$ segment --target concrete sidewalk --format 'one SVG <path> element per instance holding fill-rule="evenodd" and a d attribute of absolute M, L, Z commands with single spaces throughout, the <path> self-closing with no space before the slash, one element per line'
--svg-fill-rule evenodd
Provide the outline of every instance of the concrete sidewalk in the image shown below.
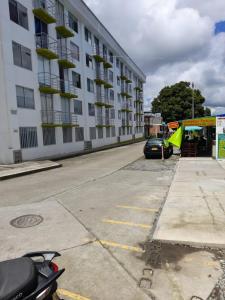
<path fill-rule="evenodd" d="M 176 173 L 160 217 L 154 234 L 153 239 L 171 243 L 192 245 L 199 247 L 205 246 L 225 248 L 225 170 L 221 164 L 210 158 L 181 158 L 177 166 Z"/>
<path fill-rule="evenodd" d="M 34 173 L 48 170 L 60 167 L 63 166 L 59 163 L 47 160 L 43 160 L 45 161 L 32 161 L 16 164 L 4 165 L 0 165 L 0 180 L 3 180 L 26 175 Z"/>

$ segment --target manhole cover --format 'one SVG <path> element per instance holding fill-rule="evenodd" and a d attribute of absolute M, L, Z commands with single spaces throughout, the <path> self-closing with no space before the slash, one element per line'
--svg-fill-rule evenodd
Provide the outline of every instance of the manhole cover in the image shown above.
<path fill-rule="evenodd" d="M 43 217 L 39 215 L 23 215 L 25 216 L 21 216 L 12 220 L 11 220 L 10 224 L 15 227 L 18 228 L 24 228 L 33 227 L 39 225 L 42 221 L 43 223 Z"/>

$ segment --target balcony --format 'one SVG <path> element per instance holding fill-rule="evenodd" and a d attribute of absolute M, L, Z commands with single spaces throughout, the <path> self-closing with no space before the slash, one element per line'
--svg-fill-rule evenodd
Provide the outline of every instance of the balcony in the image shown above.
<path fill-rule="evenodd" d="M 93 57 L 95 58 L 96 62 L 102 63 L 100 62 L 105 62 L 104 58 L 103 57 L 103 53 L 100 49 L 100 46 L 96 45 L 94 45 L 93 48 Z"/>
<path fill-rule="evenodd" d="M 63 47 L 60 45 L 58 45 L 58 52 L 59 58 L 58 63 L 61 67 L 65 69 L 74 68 L 76 67 L 72 53 L 67 47 Z"/>
<path fill-rule="evenodd" d="M 70 99 L 76 98 L 78 97 L 77 95 L 77 91 L 72 81 L 60 80 L 60 96 L 63 97 Z"/>
<path fill-rule="evenodd" d="M 110 81 L 107 70 L 105 70 L 104 75 L 104 87 L 108 89 L 111 88 L 113 88 L 113 83 L 114 82 Z"/>
<path fill-rule="evenodd" d="M 105 127 L 110 127 L 114 126 L 114 119 L 110 119 L 109 117 L 101 116 L 97 116 L 96 119 L 96 127 L 102 128 Z"/>
<path fill-rule="evenodd" d="M 142 92 L 143 91 L 142 88 L 141 88 L 137 86 L 134 88 L 136 91 Z"/>
<path fill-rule="evenodd" d="M 121 80 L 125 81 L 129 80 L 127 74 L 122 71 L 121 74 L 120 79 L 121 77 Z"/>
<path fill-rule="evenodd" d="M 114 107 L 114 100 L 109 99 L 105 99 L 105 106 L 106 108 L 110 108 Z"/>
<path fill-rule="evenodd" d="M 105 69 L 112 68 L 113 67 L 111 62 L 109 60 L 109 56 L 108 55 L 103 53 L 103 56 L 104 60 L 103 65 Z"/>
<path fill-rule="evenodd" d="M 121 111 L 126 112 L 132 112 L 132 105 L 128 103 L 123 103 L 122 106 Z"/>
<path fill-rule="evenodd" d="M 33 14 L 38 18 L 45 23 L 49 24 L 54 23 L 56 22 L 55 13 L 56 12 L 55 1 L 53 0 L 33 0 Z"/>
<path fill-rule="evenodd" d="M 77 117 L 74 113 L 58 111 L 48 110 L 43 110 L 41 111 L 42 123 L 42 127 L 74 127 L 78 126 L 78 122 Z"/>
<path fill-rule="evenodd" d="M 96 95 L 95 105 L 99 107 L 101 107 L 105 106 L 105 102 L 104 97 L 102 94 L 97 92 Z"/>
<path fill-rule="evenodd" d="M 101 85 L 105 84 L 105 80 L 103 79 L 105 79 L 104 75 L 104 71 L 103 73 L 100 69 L 97 69 L 96 72 L 96 77 L 95 81 L 97 85 Z"/>
<path fill-rule="evenodd" d="M 60 93 L 59 77 L 50 73 L 44 72 L 40 73 L 38 73 L 39 89 L 40 92 L 42 93 L 51 94 L 55 94 Z"/>
<path fill-rule="evenodd" d="M 126 83 L 129 83 L 127 84 L 132 83 L 132 81 L 129 77 L 126 81 Z"/>
<path fill-rule="evenodd" d="M 75 37 L 74 36 L 74 31 L 70 28 L 69 23 L 68 13 L 63 15 L 57 16 L 57 21 L 56 28 L 55 28 L 58 34 L 63 38 Z"/>
<path fill-rule="evenodd" d="M 123 119 L 122 120 L 122 127 L 132 127 L 133 124 L 131 120 Z"/>
<path fill-rule="evenodd" d="M 49 35 L 45 33 L 35 34 L 36 44 L 36 50 L 37 54 L 41 56 L 50 60 L 59 58 L 58 57 L 57 50 L 57 40 L 54 39 L 49 36 Z"/>

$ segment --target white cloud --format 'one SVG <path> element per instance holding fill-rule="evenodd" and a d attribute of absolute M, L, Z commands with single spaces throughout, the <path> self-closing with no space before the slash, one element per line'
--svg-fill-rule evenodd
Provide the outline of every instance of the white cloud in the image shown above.
<path fill-rule="evenodd" d="M 145 95 L 146 99 L 153 98 L 157 95 L 161 88 L 167 85 L 172 84 L 180 80 L 185 80 L 194 81 L 197 87 L 201 89 L 203 94 L 206 98 L 206 104 L 212 106 L 225 106 L 225 34 L 220 34 L 214 37 L 214 23 L 223 19 L 225 8 L 225 0 L 219 0 L 138 0 L 116 0 L 112 1 L 104 0 L 86 0 L 86 2 L 125 49 L 128 53 L 146 73 L 148 77 L 145 89 Z"/>

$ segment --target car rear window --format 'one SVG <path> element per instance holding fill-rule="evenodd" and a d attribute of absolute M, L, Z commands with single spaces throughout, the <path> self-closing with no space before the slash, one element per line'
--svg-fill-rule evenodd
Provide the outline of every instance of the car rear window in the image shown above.
<path fill-rule="evenodd" d="M 147 143 L 149 145 L 162 145 L 162 140 L 156 139 L 151 139 L 153 140 L 148 140 Z"/>

